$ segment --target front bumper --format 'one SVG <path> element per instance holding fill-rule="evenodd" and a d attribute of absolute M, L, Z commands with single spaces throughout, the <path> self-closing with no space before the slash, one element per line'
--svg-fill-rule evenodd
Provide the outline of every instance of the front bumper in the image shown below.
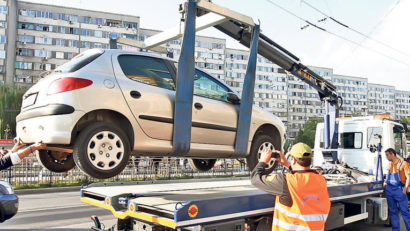
<path fill-rule="evenodd" d="M 50 105 L 48 106 L 30 110 L 23 112 L 17 116 L 16 121 L 17 119 L 16 132 L 18 137 L 25 143 L 41 142 L 49 144 L 70 144 L 71 140 L 71 134 L 74 127 L 77 122 L 85 113 L 81 111 L 73 111 L 70 113 L 64 113 L 68 110 L 56 110 L 55 107 L 49 107 Z"/>

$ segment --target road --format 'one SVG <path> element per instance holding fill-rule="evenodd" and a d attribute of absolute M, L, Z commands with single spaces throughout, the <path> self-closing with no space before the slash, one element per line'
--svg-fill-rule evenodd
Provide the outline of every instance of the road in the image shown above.
<path fill-rule="evenodd" d="M 111 213 L 105 210 L 82 203 L 80 200 L 79 192 L 61 192 L 59 193 L 51 193 L 24 195 L 19 196 L 19 210 L 16 216 L 0 225 L 0 230 L 79 230 L 90 230 L 92 223 L 90 216 L 95 215 L 99 216 L 104 222 L 106 226 L 114 224 L 116 222 Z"/>
<path fill-rule="evenodd" d="M 56 230 L 60 231 L 67 230 L 81 231 L 90 230 L 92 223 L 90 219 L 90 215 L 98 215 L 107 228 L 116 223 L 111 213 L 105 210 L 85 204 L 80 201 L 79 192 L 60 192 L 58 193 L 50 193 L 23 195 L 19 196 L 20 200 L 18 213 L 16 216 L 0 225 L 0 230 Z M 338 231 L 359 230 L 364 231 L 368 230 L 375 231 L 390 231 L 392 227 L 386 227 L 383 225 L 369 225 L 358 222 L 336 230 Z M 404 229 L 404 225 L 402 221 L 402 226 Z"/>

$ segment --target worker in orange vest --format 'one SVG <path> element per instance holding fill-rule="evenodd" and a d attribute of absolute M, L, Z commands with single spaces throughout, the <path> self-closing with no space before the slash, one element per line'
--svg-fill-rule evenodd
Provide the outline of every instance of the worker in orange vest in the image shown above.
<path fill-rule="evenodd" d="M 310 147 L 303 143 L 297 143 L 291 149 L 289 163 L 283 153 L 279 151 L 263 150 L 260 157 L 260 161 L 252 172 L 251 177 L 252 184 L 256 187 L 271 194 L 276 195 L 275 205 L 272 226 L 272 231 L 297 230 L 324 230 L 325 223 L 330 209 L 330 201 L 325 178 L 315 170 L 309 169 L 312 161 L 313 154 Z M 271 160 L 272 157 L 280 164 L 289 169 L 289 173 L 279 173 L 271 175 L 265 171 L 267 165 Z"/>

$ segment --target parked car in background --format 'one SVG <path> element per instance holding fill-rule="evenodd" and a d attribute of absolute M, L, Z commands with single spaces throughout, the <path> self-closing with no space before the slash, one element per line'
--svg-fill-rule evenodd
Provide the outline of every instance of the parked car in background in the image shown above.
<path fill-rule="evenodd" d="M 119 174 L 124 168 L 131 154 L 141 156 L 172 156 L 173 113 L 175 93 L 176 61 L 155 54 L 118 50 L 91 49 L 82 53 L 46 76 L 28 90 L 23 97 L 21 112 L 17 117 L 17 134 L 25 144 L 40 141 L 48 144 L 46 150 L 39 151 L 37 155 L 43 166 L 54 172 L 68 171 L 76 165 L 88 175 L 98 178 L 108 178 Z M 230 158 L 234 153 L 234 146 L 240 100 L 236 93 L 227 85 L 203 71 L 196 69 L 195 74 L 192 121 L 191 148 L 185 157 L 189 157 L 192 168 L 199 171 L 207 171 L 213 167 L 217 158 Z M 256 165 L 262 152 L 268 149 L 281 149 L 284 139 L 285 129 L 283 124 L 276 116 L 257 107 L 253 107 L 248 149 L 248 163 L 251 170 Z M 275 163 L 271 161 L 270 168 L 274 167 Z"/>
<path fill-rule="evenodd" d="M 3 222 L 11 218 L 17 213 L 19 204 L 18 197 L 15 195 L 11 185 L 8 182 L 4 181 L 0 181 L 0 222 Z"/>

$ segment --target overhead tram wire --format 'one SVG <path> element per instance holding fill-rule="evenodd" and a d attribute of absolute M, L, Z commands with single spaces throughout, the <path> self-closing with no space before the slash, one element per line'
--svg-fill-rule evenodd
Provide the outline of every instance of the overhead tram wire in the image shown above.
<path fill-rule="evenodd" d="M 341 39 L 349 42 L 361 47 L 365 48 L 378 54 L 385 57 L 405 65 L 410 67 L 410 64 L 400 60 L 396 58 L 385 54 L 379 51 L 363 45 L 359 43 L 352 40 L 346 38 L 330 31 L 326 30 L 326 29 L 316 25 L 317 24 L 312 23 L 309 21 L 299 16 L 283 7 L 277 4 L 271 0 L 265 0 L 280 9 L 297 18 L 302 21 L 303 21 L 316 28 L 317 29 L 322 30 L 322 31 L 330 34 Z"/>
<path fill-rule="evenodd" d="M 301 0 L 301 2 L 318 12 L 324 16 L 328 18 L 338 24 L 360 35 L 370 40 L 377 42 L 377 43 L 382 45 L 395 51 L 410 58 L 410 55 L 387 44 L 383 42 L 373 38 L 368 35 L 361 32 L 343 23 L 328 15 L 322 11 L 317 8 L 306 1 L 305 0 Z M 389 13 L 385 15 L 387 15 L 395 8 L 400 1 L 400 0 L 399 1 L 395 3 L 397 4 L 389 11 Z M 385 17 L 383 17 L 383 20 L 382 20 L 377 24 L 378 26 L 384 19 Z"/>

